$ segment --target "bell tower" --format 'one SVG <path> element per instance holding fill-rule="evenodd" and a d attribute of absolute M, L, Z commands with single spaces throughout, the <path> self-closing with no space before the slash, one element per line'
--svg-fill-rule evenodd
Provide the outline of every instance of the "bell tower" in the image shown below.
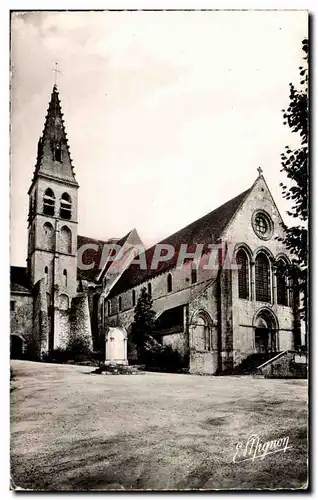
<path fill-rule="evenodd" d="M 77 287 L 77 228 L 78 216 L 77 212 L 78 198 L 78 185 L 75 176 L 66 135 L 57 86 L 54 85 L 46 117 L 43 131 L 38 143 L 36 166 L 29 191 L 28 240 L 28 250 L 27 265 L 31 283 L 34 285 L 43 278 L 47 296 L 48 308 L 52 312 L 53 331 L 54 329 L 54 311 L 56 307 L 65 310 L 69 309 Z"/>

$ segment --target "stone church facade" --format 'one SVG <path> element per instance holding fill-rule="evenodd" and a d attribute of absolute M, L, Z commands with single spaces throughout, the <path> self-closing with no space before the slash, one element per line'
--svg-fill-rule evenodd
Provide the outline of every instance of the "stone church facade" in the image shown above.
<path fill-rule="evenodd" d="M 300 327 L 293 287 L 286 273 L 291 257 L 278 238 L 283 236 L 282 219 L 261 171 L 250 188 L 208 214 L 167 238 L 146 251 L 135 228 L 121 239 L 103 241 L 77 235 L 78 217 L 77 204 L 79 188 L 72 165 L 57 88 L 54 85 L 43 132 L 39 141 L 35 170 L 29 191 L 28 240 L 27 268 L 11 267 L 11 352 L 14 357 L 23 351 L 39 358 L 46 352 L 65 345 L 70 337 L 80 335 L 86 337 L 94 348 L 98 336 L 107 332 L 110 327 L 120 327 L 129 333 L 134 315 L 134 308 L 143 287 L 151 294 L 158 321 L 156 337 L 160 342 L 187 356 L 190 373 L 215 374 L 230 370 L 253 353 L 274 353 L 293 349 L 300 344 Z M 113 246 L 118 258 L 108 250 Z M 158 258 L 158 265 L 153 265 L 154 257 Z"/>

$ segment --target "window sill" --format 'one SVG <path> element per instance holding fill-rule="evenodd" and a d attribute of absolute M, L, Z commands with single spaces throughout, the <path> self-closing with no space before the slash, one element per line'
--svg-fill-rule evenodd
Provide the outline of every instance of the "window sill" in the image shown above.
<path fill-rule="evenodd" d="M 195 353 L 203 354 L 212 353 L 216 351 L 212 349 L 208 350 L 207 350 L 196 349 L 192 352 Z"/>

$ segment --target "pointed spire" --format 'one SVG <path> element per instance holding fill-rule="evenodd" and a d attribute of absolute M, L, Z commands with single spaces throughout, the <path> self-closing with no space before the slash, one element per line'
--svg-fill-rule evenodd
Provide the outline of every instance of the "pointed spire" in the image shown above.
<path fill-rule="evenodd" d="M 34 176 L 39 174 L 57 178 L 66 182 L 77 185 L 75 177 L 67 139 L 57 85 L 54 84 L 42 134 L 38 142 L 37 161 Z"/>

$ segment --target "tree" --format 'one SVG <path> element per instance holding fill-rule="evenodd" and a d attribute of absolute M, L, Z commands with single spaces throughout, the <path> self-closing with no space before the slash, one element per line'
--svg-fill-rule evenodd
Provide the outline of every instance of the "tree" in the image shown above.
<path fill-rule="evenodd" d="M 307 257 L 308 253 L 307 234 L 309 178 L 308 165 L 308 63 L 309 48 L 308 39 L 302 40 L 302 49 L 305 54 L 304 58 L 305 64 L 299 67 L 300 77 L 300 85 L 298 89 L 291 83 L 289 85 L 289 104 L 288 108 L 283 110 L 284 125 L 287 125 L 293 133 L 299 134 L 300 140 L 300 144 L 298 148 L 293 149 L 286 145 L 285 152 L 281 154 L 281 163 L 282 167 L 281 171 L 284 172 L 289 180 L 289 186 L 281 183 L 283 197 L 293 203 L 291 209 L 286 213 L 290 216 L 298 220 L 298 224 L 290 227 L 283 225 L 285 234 L 284 238 L 281 239 L 294 257 L 291 271 L 294 284 L 297 283 L 298 291 L 303 296 L 303 306 L 300 311 L 303 319 L 307 320 Z"/>
<path fill-rule="evenodd" d="M 78 335 L 76 336 L 71 336 L 68 340 L 66 348 L 66 355 L 68 359 L 72 359 L 75 361 L 82 361 L 86 359 L 91 353 L 89 340 L 83 335 Z"/>
<path fill-rule="evenodd" d="M 155 317 L 156 313 L 153 309 L 151 295 L 147 293 L 146 287 L 141 289 L 140 296 L 135 307 L 134 316 L 134 321 L 132 324 L 131 336 L 132 342 L 136 345 L 139 362 L 144 362 L 146 354 L 146 346 L 149 341 L 151 341 L 155 325 Z"/>

